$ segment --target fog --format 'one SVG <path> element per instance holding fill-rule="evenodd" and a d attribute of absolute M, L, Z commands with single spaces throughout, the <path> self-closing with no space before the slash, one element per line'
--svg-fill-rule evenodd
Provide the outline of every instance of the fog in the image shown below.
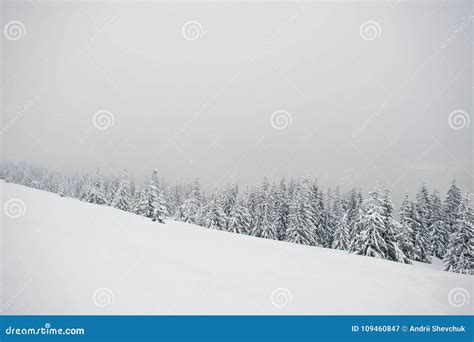
<path fill-rule="evenodd" d="M 213 189 L 233 179 L 244 185 L 259 183 L 264 174 L 274 181 L 281 177 L 316 176 L 323 186 L 359 187 L 368 192 L 375 184 L 391 188 L 397 203 L 405 192 L 414 193 L 423 181 L 444 193 L 453 178 L 465 190 L 472 189 L 472 125 L 469 121 L 472 113 L 472 10 L 470 1 L 456 2 L 282 2 L 173 3 L 169 2 L 15 2 L 2 2 L 2 125 L 1 134 L 2 158 L 21 160 L 67 172 L 86 171 L 99 167 L 106 173 L 119 173 L 125 168 L 139 179 L 156 168 L 162 177 L 171 182 L 199 178 L 205 187 Z M 6 26 L 13 21 L 21 22 L 19 39 L 6 31 Z"/>

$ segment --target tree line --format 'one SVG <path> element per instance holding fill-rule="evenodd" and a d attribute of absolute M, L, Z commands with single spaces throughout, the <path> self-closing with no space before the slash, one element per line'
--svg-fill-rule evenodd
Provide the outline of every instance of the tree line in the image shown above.
<path fill-rule="evenodd" d="M 74 197 L 89 203 L 109 206 L 149 218 L 154 221 L 164 224 L 167 218 L 219 230 L 306 245 L 337 249 L 357 254 L 409 264 L 413 261 L 429 263 L 432 255 L 443 260 L 446 271 L 468 274 L 473 274 L 473 214 L 469 193 L 463 193 L 453 180 L 444 200 L 436 190 L 430 192 L 426 184 L 421 186 L 413 199 L 406 195 L 397 213 L 392 202 L 390 191 L 375 187 L 364 200 L 361 190 L 352 189 L 343 193 L 339 188 L 323 190 L 316 179 L 302 178 L 281 179 L 277 184 L 264 177 L 261 184 L 241 190 L 238 184 L 232 183 L 212 192 L 203 191 L 198 179 L 191 183 L 167 184 L 160 179 L 156 169 L 140 185 L 125 171 L 119 176 L 104 176 L 100 169 L 93 173 L 67 175 L 24 163 L 6 162 L 1 165 L 0 178 L 6 181 L 56 193 L 60 196 Z"/>

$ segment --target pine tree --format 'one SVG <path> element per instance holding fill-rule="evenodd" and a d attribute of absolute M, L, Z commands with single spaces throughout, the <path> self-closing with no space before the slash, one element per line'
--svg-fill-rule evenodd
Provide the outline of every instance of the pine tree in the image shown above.
<path fill-rule="evenodd" d="M 107 197 L 107 204 L 112 206 L 113 208 L 116 196 L 116 195 L 120 187 L 121 178 L 116 176 L 112 179 L 111 180 L 108 188 Z"/>
<path fill-rule="evenodd" d="M 403 241 L 402 225 L 396 221 L 393 217 L 394 207 L 391 198 L 391 193 L 389 190 L 385 190 L 383 197 L 382 203 L 385 228 L 384 232 L 383 237 L 387 245 L 387 259 L 399 262 L 410 264 L 409 258 L 405 254 L 402 247 Z"/>
<path fill-rule="evenodd" d="M 383 203 L 383 197 L 378 188 L 375 188 L 370 194 L 365 204 L 365 213 L 356 224 L 356 231 L 360 232 L 351 247 L 351 253 L 385 259 L 388 257 L 388 246 L 384 239 L 385 231 L 385 221 Z"/>
<path fill-rule="evenodd" d="M 444 216 L 448 231 L 450 234 L 455 232 L 454 226 L 457 220 L 458 206 L 460 205 L 462 196 L 461 191 L 457 186 L 454 179 L 447 193 L 447 196 L 445 200 L 445 206 L 444 210 L 445 210 Z"/>
<path fill-rule="evenodd" d="M 85 201 L 97 204 L 102 205 L 106 204 L 106 200 L 103 187 L 103 181 L 104 183 L 103 177 L 99 168 L 97 168 L 96 173 L 91 183 L 89 183 L 88 189 L 85 196 Z"/>
<path fill-rule="evenodd" d="M 308 210 L 306 199 L 306 195 L 304 192 L 304 187 L 301 185 L 297 185 L 290 202 L 288 228 L 286 236 L 286 241 L 299 244 L 308 245 L 315 245 L 316 243 L 314 235 L 313 226 Z"/>
<path fill-rule="evenodd" d="M 166 203 L 163 195 L 162 191 L 158 191 L 158 195 L 156 199 L 155 209 L 153 213 L 152 220 L 153 221 L 161 223 L 165 223 L 165 220 L 167 213 Z"/>
<path fill-rule="evenodd" d="M 430 223 L 431 219 L 432 207 L 431 200 L 428 189 L 424 182 L 419 191 L 416 195 L 416 208 L 418 213 L 417 218 L 421 226 L 420 234 L 423 234 L 422 240 L 418 241 L 425 241 L 425 245 L 421 247 L 426 250 L 427 255 L 431 253 L 431 244 L 429 230 Z"/>
<path fill-rule="evenodd" d="M 78 189 L 77 198 L 78 198 L 82 201 L 86 201 L 87 203 L 87 199 L 90 189 L 92 186 L 90 177 L 88 175 L 82 174 L 79 179 L 77 183 L 78 185 Z"/>
<path fill-rule="evenodd" d="M 326 203 L 331 203 L 333 202 L 328 202 L 322 190 L 319 193 L 318 210 L 317 208 L 319 219 L 319 223 L 314 227 L 322 239 L 322 241 L 320 241 L 320 245 L 327 248 L 330 248 L 332 243 L 333 237 L 334 222 L 332 225 L 331 222 L 331 215 L 330 217 L 331 207 Z"/>
<path fill-rule="evenodd" d="M 148 197 L 148 201 L 147 216 L 149 217 L 154 221 L 161 223 L 165 223 L 165 218 L 167 213 L 166 204 L 160 187 L 158 175 L 158 171 L 154 170 L 152 174 L 151 178 L 148 184 L 148 189 L 147 193 Z"/>
<path fill-rule="evenodd" d="M 257 222 L 259 203 L 259 196 L 258 192 L 255 188 L 251 188 L 246 192 L 248 193 L 247 198 L 247 207 L 249 211 L 250 217 L 250 235 L 254 231 L 256 226 Z"/>
<path fill-rule="evenodd" d="M 205 226 L 212 229 L 221 230 L 226 230 L 226 216 L 217 199 L 217 194 L 214 194 L 213 198 L 209 202 L 204 209 L 204 213 L 203 222 Z"/>
<path fill-rule="evenodd" d="M 341 195 L 339 187 L 336 187 L 335 192 L 334 190 L 333 200 L 330 213 L 330 216 L 332 219 L 336 224 L 337 225 L 341 221 L 343 217 L 346 213 L 344 209 L 344 204 Z"/>
<path fill-rule="evenodd" d="M 288 191 L 285 179 L 281 179 L 279 187 L 275 192 L 275 215 L 277 235 L 278 240 L 283 241 L 285 240 L 286 235 L 288 228 L 289 212 L 289 208 Z"/>
<path fill-rule="evenodd" d="M 173 189 L 172 189 L 164 184 L 162 186 L 161 193 L 163 197 L 165 203 L 166 211 L 166 216 L 170 216 L 170 217 L 174 216 L 175 210 L 176 212 L 176 207 L 174 202 L 173 199 Z"/>
<path fill-rule="evenodd" d="M 239 197 L 234 205 L 231 210 L 228 221 L 227 230 L 230 232 L 242 234 L 248 234 L 250 230 L 250 215 L 247 207 L 245 198 Z"/>
<path fill-rule="evenodd" d="M 325 204 L 326 229 L 325 245 L 328 247 L 331 247 L 333 241 L 335 229 L 338 227 L 342 218 L 341 210 L 342 210 L 338 187 L 333 193 L 332 188 L 328 188 Z"/>
<path fill-rule="evenodd" d="M 228 229 L 231 214 L 236 204 L 239 191 L 238 185 L 236 184 L 229 184 L 231 185 L 227 185 L 224 191 L 223 198 L 223 210 L 226 216 L 227 225 L 226 223 L 226 225 Z"/>
<path fill-rule="evenodd" d="M 183 204 L 180 209 L 180 214 L 182 217 L 183 222 L 199 225 L 201 224 L 202 220 L 201 200 L 200 185 L 199 181 L 196 179 L 194 183 L 193 187 L 188 197 Z"/>
<path fill-rule="evenodd" d="M 155 215 L 154 214 L 156 207 L 158 195 L 158 188 L 159 184 L 158 173 L 155 169 L 152 173 L 151 177 L 147 183 L 147 202 L 146 216 L 150 218 L 151 218 Z"/>
<path fill-rule="evenodd" d="M 463 197 L 458 207 L 458 211 L 456 215 L 456 220 L 453 227 L 455 231 L 451 238 L 444 260 L 445 270 L 447 271 L 466 274 L 474 274 L 473 270 L 474 256 L 474 219 L 473 210 L 470 203 L 469 195 L 467 192 Z"/>
<path fill-rule="evenodd" d="M 385 219 L 385 225 L 386 227 L 390 225 L 390 221 L 393 217 L 394 207 L 391 198 L 391 194 L 390 190 L 385 190 L 382 199 L 383 215 Z"/>
<path fill-rule="evenodd" d="M 348 215 L 344 214 L 342 218 L 339 222 L 335 228 L 334 233 L 334 235 L 332 243 L 332 248 L 335 249 L 343 250 L 347 251 L 349 248 L 349 236 Z"/>
<path fill-rule="evenodd" d="M 276 220 L 274 216 L 273 203 L 274 205 L 274 197 L 270 190 L 270 185 L 267 177 L 264 178 L 259 194 L 259 202 L 256 210 L 256 214 L 255 225 L 253 228 L 252 235 L 263 238 L 272 239 L 276 239 L 278 238 L 276 226 Z"/>
<path fill-rule="evenodd" d="M 352 240 L 351 237 L 354 236 L 353 232 L 356 222 L 359 217 L 361 208 L 361 203 L 359 195 L 357 191 L 353 188 L 346 196 L 344 203 L 345 209 L 348 216 L 347 219 L 349 230 L 349 239 Z"/>
<path fill-rule="evenodd" d="M 413 221 L 412 214 L 413 203 L 409 199 L 408 193 L 406 194 L 399 211 L 400 222 L 401 228 L 401 248 L 404 253 L 407 257 L 411 259 L 413 258 L 414 248 L 413 244 L 414 240 L 413 232 L 413 228 L 415 224 Z"/>
<path fill-rule="evenodd" d="M 329 226 L 329 218 L 325 211 L 325 198 L 323 192 L 320 190 L 316 180 L 312 182 L 306 178 L 297 189 L 297 196 L 296 200 L 300 202 L 298 206 L 301 206 L 299 215 L 301 216 L 300 218 L 301 224 L 305 223 L 311 234 L 311 238 L 305 243 L 313 245 L 327 247 L 331 246 L 330 236 L 332 235 L 331 229 L 333 228 Z"/>
<path fill-rule="evenodd" d="M 187 198 L 180 208 L 179 210 L 179 214 L 178 216 L 182 217 L 182 221 L 188 223 L 194 224 L 196 225 L 200 225 L 202 220 L 201 215 L 201 207 L 199 203 L 197 203 L 193 197 L 189 197 L 191 198 Z"/>
<path fill-rule="evenodd" d="M 132 208 L 132 212 L 138 215 L 144 216 L 147 217 L 148 210 L 148 196 L 147 191 L 144 187 L 140 188 L 140 187 L 136 189 L 135 199 L 134 197 L 134 199 Z M 147 186 L 147 182 L 146 181 L 145 186 Z"/>
<path fill-rule="evenodd" d="M 364 204 L 364 203 L 368 201 L 366 198 L 365 202 L 362 203 L 359 208 L 358 214 L 354 221 L 352 229 L 349 226 L 349 241 L 350 239 L 349 247 L 349 251 L 352 253 L 356 248 L 356 244 L 358 243 L 362 228 L 365 226 L 362 222 L 366 216 L 366 208 Z"/>
<path fill-rule="evenodd" d="M 429 228 L 429 232 L 431 239 L 431 250 L 434 255 L 439 258 L 443 258 L 446 252 L 447 245 L 449 244 L 449 235 L 448 228 L 444 220 L 443 213 L 443 207 L 438 192 L 435 191 L 431 196 L 432 210 L 430 224 Z"/>
<path fill-rule="evenodd" d="M 170 194 L 169 198 L 172 203 L 170 206 L 171 209 L 170 216 L 173 216 L 176 220 L 181 221 L 182 221 L 182 212 L 180 208 L 183 203 L 183 191 L 182 186 L 181 184 L 177 184 L 170 190 Z"/>
<path fill-rule="evenodd" d="M 408 255 L 403 251 L 403 246 L 402 241 L 403 235 L 402 230 L 403 228 L 401 224 L 393 219 L 392 219 L 389 227 L 388 228 L 388 241 L 387 246 L 388 244 L 389 256 L 388 254 L 390 260 L 407 264 L 413 264 L 410 260 Z"/>
<path fill-rule="evenodd" d="M 184 208 L 184 204 L 182 204 L 177 207 L 175 212 L 174 214 L 174 218 L 176 221 L 180 221 L 185 222 Z"/>
<path fill-rule="evenodd" d="M 424 218 L 422 216 L 423 214 L 418 207 L 417 203 L 413 203 L 411 209 L 410 218 L 412 223 L 413 239 L 413 249 L 412 260 L 427 263 L 431 263 L 429 256 L 427 246 L 430 244 L 427 240 L 427 230 L 425 224 Z"/>
<path fill-rule="evenodd" d="M 64 179 L 62 180 L 61 181 L 59 185 L 58 191 L 58 195 L 61 197 L 65 197 L 66 195 L 66 183 Z"/>
<path fill-rule="evenodd" d="M 137 190 L 137 188 L 134 177 L 132 176 L 131 175 L 129 180 L 130 188 L 130 195 L 132 199 L 135 195 Z"/>
<path fill-rule="evenodd" d="M 129 178 L 128 173 L 126 169 L 125 169 L 120 181 L 119 186 L 115 194 L 113 203 L 113 207 L 126 211 L 130 211 L 130 199 Z"/>

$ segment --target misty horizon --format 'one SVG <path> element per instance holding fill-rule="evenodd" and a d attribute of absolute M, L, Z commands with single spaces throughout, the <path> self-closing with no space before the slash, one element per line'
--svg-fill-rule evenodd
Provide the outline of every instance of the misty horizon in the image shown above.
<path fill-rule="evenodd" d="M 472 191 L 472 127 L 469 123 L 471 110 L 471 29 L 470 3 L 466 1 L 448 5 L 438 2 L 344 4 L 316 2 L 306 3 L 231 3 L 213 4 L 159 3 L 54 3 L 4 2 L 3 22 L 20 21 L 25 33 L 20 40 L 3 39 L 2 78 L 2 159 L 19 160 L 68 173 L 93 172 L 98 166 L 106 174 L 120 174 L 125 167 L 139 181 L 156 169 L 168 183 L 187 182 L 199 178 L 204 189 L 212 190 L 234 180 L 243 187 L 258 185 L 265 174 L 271 181 L 309 176 L 317 179 L 326 188 L 339 186 L 345 190 L 355 187 L 366 193 L 377 184 L 382 188 L 390 188 L 397 204 L 406 193 L 414 194 L 424 182 L 444 195 L 454 178 L 461 188 Z M 465 121 L 462 127 L 452 127 L 451 116 Z"/>

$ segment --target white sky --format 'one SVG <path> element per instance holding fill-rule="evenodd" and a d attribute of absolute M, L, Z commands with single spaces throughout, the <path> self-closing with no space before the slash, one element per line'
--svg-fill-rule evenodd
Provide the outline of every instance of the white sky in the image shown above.
<path fill-rule="evenodd" d="M 472 20 L 471 1 L 417 2 L 334 2 L 226 3 L 112 2 L 2 2 L 2 30 L 11 21 L 19 21 L 25 26 L 25 37 L 16 41 L 2 36 L 2 146 L 4 158 L 21 159 L 67 171 L 95 169 L 98 165 L 106 172 L 119 172 L 126 167 L 138 177 L 156 168 L 168 181 L 200 179 L 206 187 L 219 186 L 234 178 L 244 185 L 257 183 L 265 173 L 271 178 L 314 175 L 326 186 L 361 187 L 367 192 L 376 182 L 383 186 L 390 185 L 397 201 L 407 191 L 414 193 L 423 181 L 444 192 L 454 177 L 466 190 L 471 188 L 472 170 L 472 125 L 455 131 L 448 123 L 449 113 L 460 109 L 472 115 Z M 111 111 L 115 125 L 105 130 L 97 130 L 92 123 L 93 114 L 102 109 Z M 291 126 L 281 130 L 273 129 L 270 117 L 279 108 L 291 114 Z M 366 21 L 377 21 L 381 35 L 373 40 L 362 40 L 359 27 Z M 203 26 L 202 36 L 195 40 L 186 40 L 181 29 L 187 21 L 197 21 Z"/>

